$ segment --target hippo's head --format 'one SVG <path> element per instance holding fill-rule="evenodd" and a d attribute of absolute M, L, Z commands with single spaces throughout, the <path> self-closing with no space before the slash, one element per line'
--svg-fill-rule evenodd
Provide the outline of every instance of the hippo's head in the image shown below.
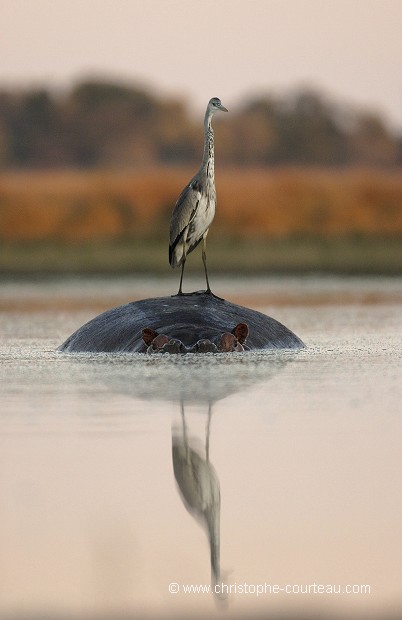
<path fill-rule="evenodd" d="M 213 336 L 209 339 L 205 338 L 198 340 L 193 346 L 185 346 L 181 340 L 167 336 L 166 334 L 161 334 L 150 328 L 144 328 L 142 331 L 142 338 L 147 348 L 146 352 L 150 354 L 155 353 L 187 353 L 192 352 L 196 353 L 217 352 L 235 352 L 244 351 L 244 347 L 249 331 L 247 324 L 243 323 L 239 323 L 232 331 Z"/>

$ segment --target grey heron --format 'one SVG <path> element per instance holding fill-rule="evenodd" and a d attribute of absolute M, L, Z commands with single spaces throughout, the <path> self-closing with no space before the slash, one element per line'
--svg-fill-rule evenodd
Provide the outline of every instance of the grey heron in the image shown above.
<path fill-rule="evenodd" d="M 209 101 L 204 118 L 204 149 L 202 163 L 197 173 L 186 186 L 181 193 L 175 205 L 170 224 L 169 262 L 172 267 L 181 266 L 181 275 L 178 295 L 183 295 L 182 290 L 183 275 L 187 254 L 194 250 L 201 241 L 203 241 L 202 257 L 204 266 L 207 287 L 206 293 L 211 294 L 211 289 L 209 284 L 206 261 L 206 238 L 215 214 L 216 198 L 214 167 L 214 133 L 212 127 L 212 117 L 216 111 L 228 111 L 222 104 L 219 98 L 214 97 Z"/>

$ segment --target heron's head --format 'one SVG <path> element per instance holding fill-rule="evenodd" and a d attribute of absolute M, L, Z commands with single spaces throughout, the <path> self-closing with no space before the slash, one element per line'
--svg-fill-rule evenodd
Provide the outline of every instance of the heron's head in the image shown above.
<path fill-rule="evenodd" d="M 216 97 L 215 97 L 211 99 L 210 100 L 208 106 L 208 107 L 211 111 L 213 113 L 219 110 L 221 111 L 228 112 L 227 108 L 224 107 L 220 99 Z"/>

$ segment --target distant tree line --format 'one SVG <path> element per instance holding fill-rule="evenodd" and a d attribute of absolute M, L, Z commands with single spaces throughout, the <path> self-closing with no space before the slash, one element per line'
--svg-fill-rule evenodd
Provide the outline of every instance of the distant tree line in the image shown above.
<path fill-rule="evenodd" d="M 112 167 L 163 164 L 197 164 L 200 160 L 202 145 L 202 124 L 191 117 L 183 101 L 161 99 L 142 88 L 106 81 L 86 81 L 61 94 L 48 89 L 0 90 L 0 164 L 1 168 Z M 391 167 L 402 163 L 402 138 L 391 132 L 379 115 L 335 104 L 318 92 L 306 90 L 282 96 L 263 96 L 248 100 L 243 106 L 221 119 L 216 119 L 219 135 L 216 148 L 220 164 L 243 166 L 313 165 L 331 166 L 368 165 Z"/>

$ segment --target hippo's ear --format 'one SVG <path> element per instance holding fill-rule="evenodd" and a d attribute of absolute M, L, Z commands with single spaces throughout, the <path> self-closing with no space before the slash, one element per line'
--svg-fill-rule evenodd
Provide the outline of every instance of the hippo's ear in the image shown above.
<path fill-rule="evenodd" d="M 154 339 L 158 336 L 157 332 L 149 328 L 144 328 L 142 331 L 142 338 L 144 342 L 148 347 Z"/>
<path fill-rule="evenodd" d="M 249 329 L 247 324 L 245 323 L 240 323 L 232 330 L 232 334 L 234 334 L 239 342 L 240 343 L 244 345 L 249 334 Z"/>

